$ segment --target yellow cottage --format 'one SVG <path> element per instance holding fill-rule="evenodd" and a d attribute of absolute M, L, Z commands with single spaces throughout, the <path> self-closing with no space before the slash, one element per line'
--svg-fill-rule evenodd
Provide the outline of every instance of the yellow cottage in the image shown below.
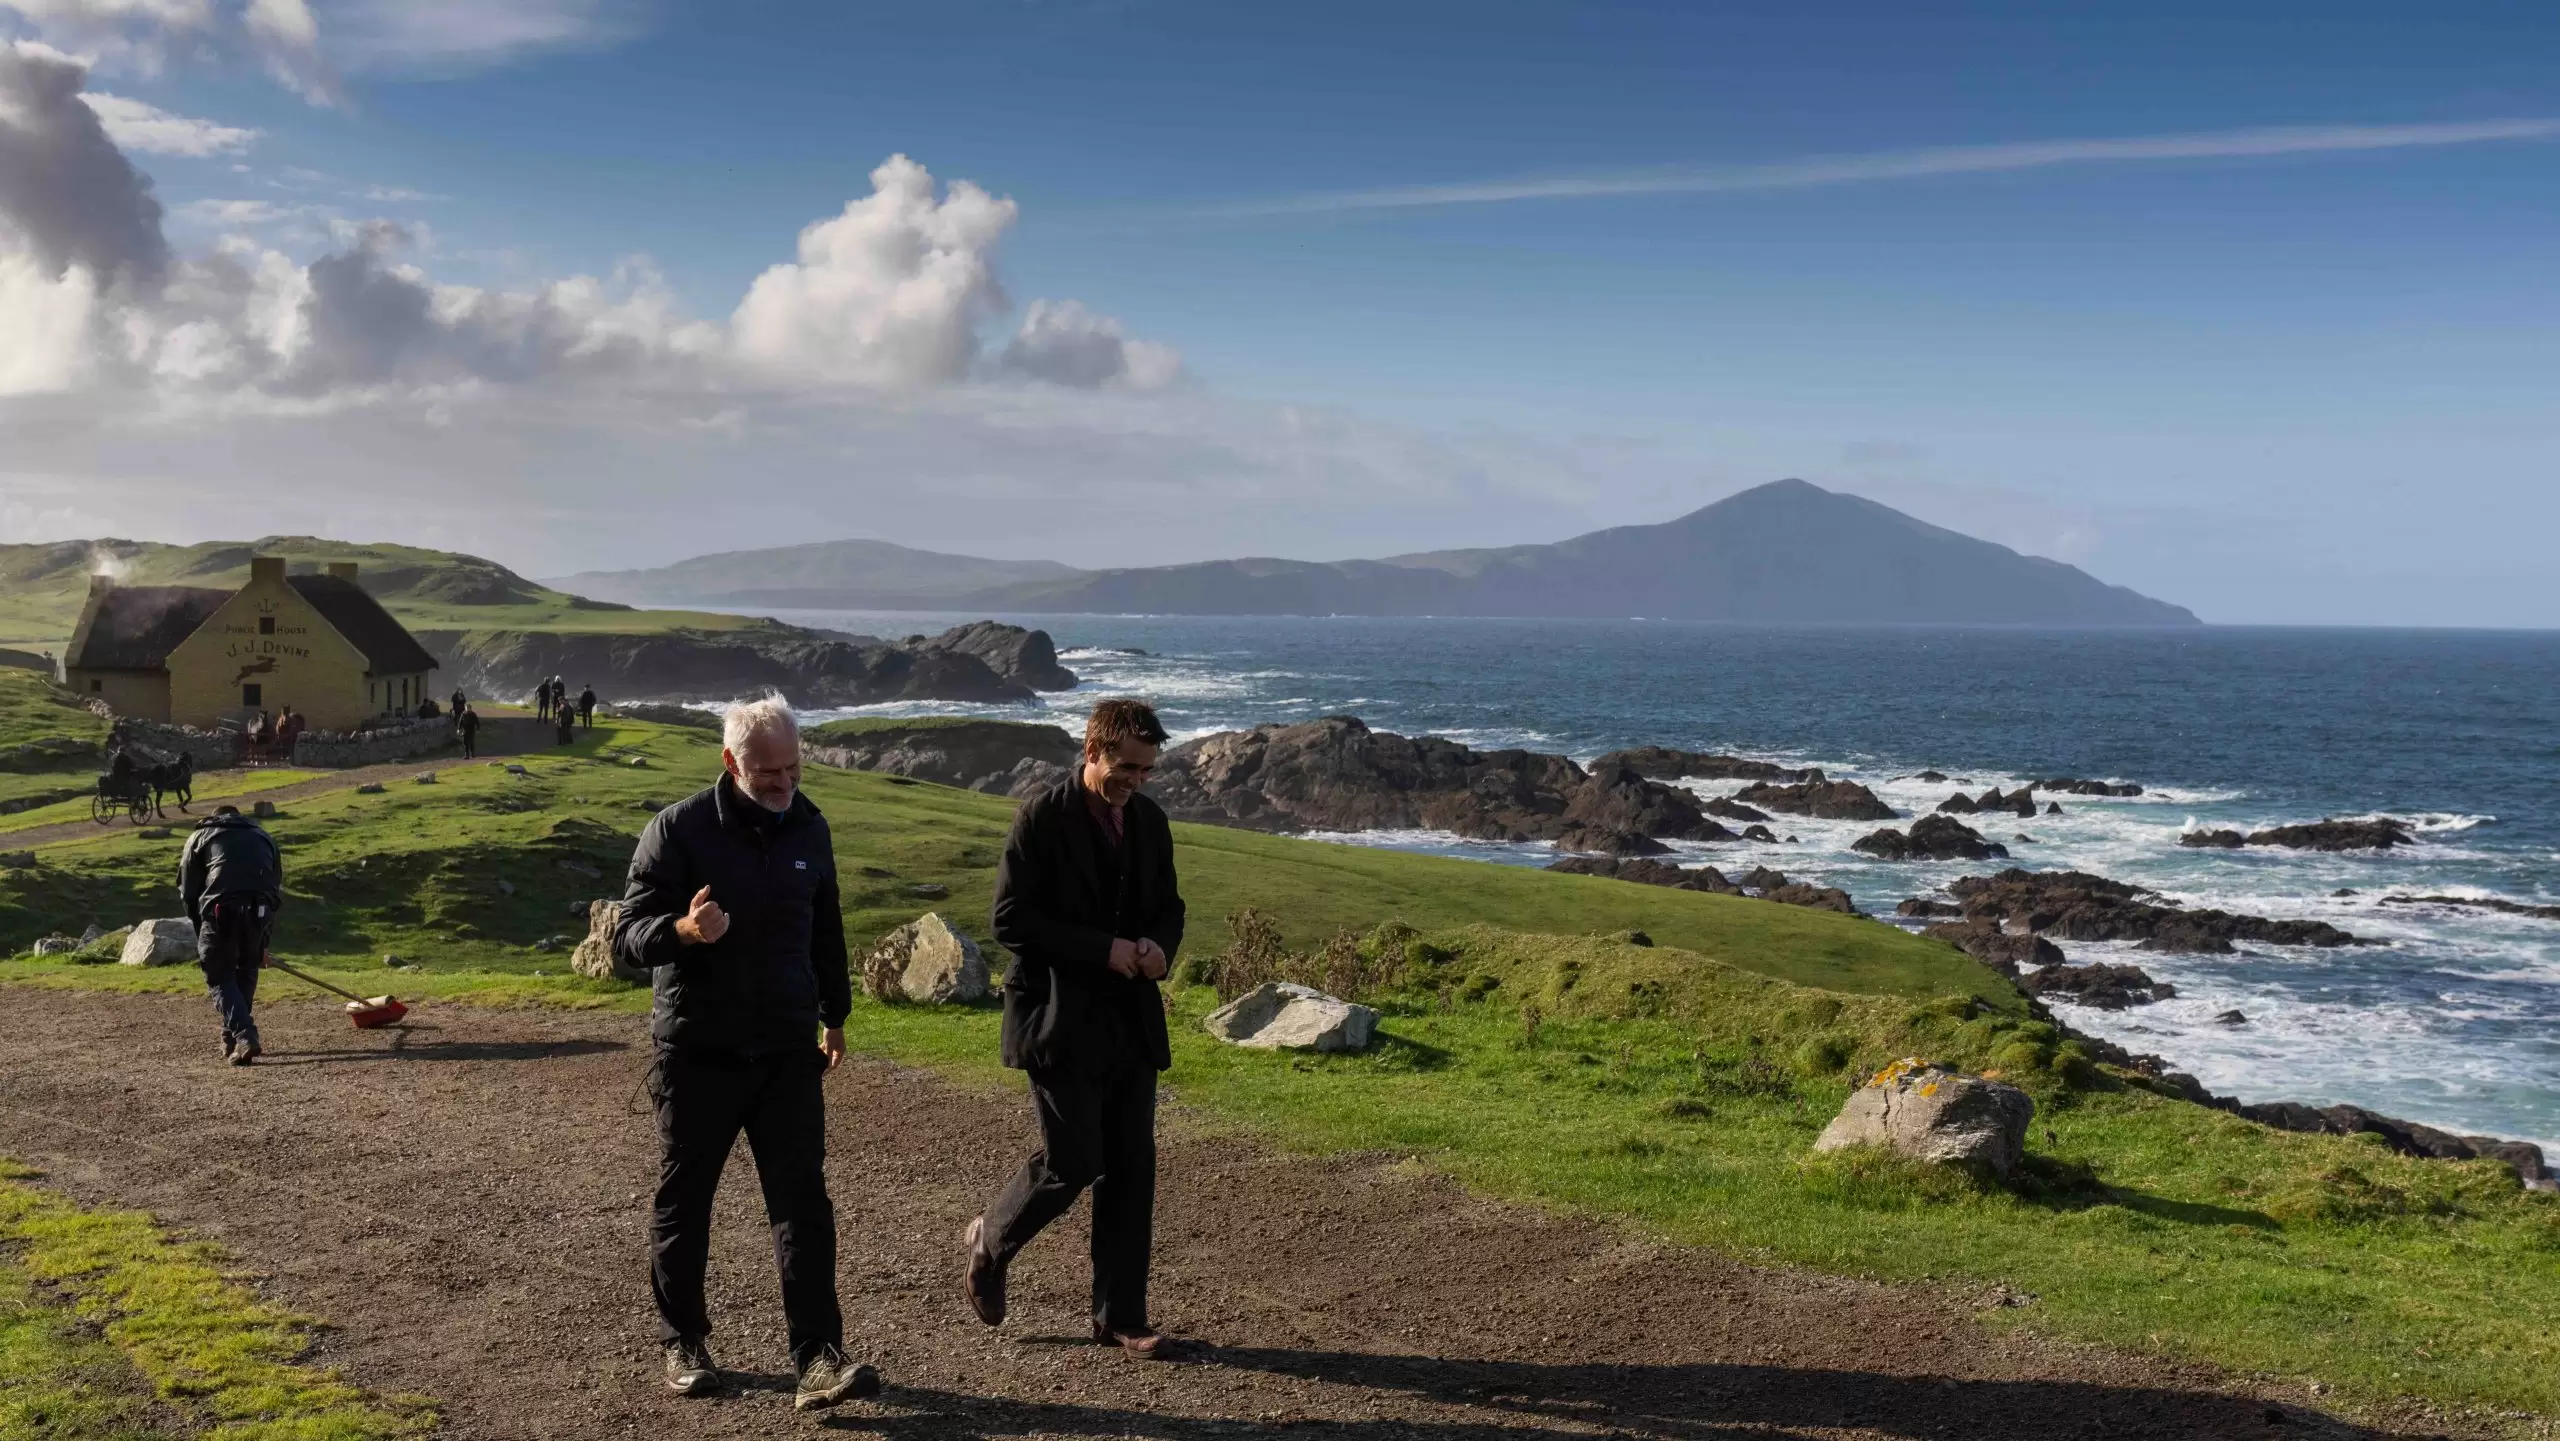
<path fill-rule="evenodd" d="M 65 660 L 65 682 L 76 692 L 101 698 L 116 714 L 209 727 L 291 707 L 318 730 L 350 730 L 369 718 L 413 715 L 428 695 L 435 659 L 358 583 L 355 563 L 331 562 L 324 573 L 288 575 L 282 557 L 254 557 L 249 582 L 235 592 L 193 587 L 120 586 L 106 576 L 95 577 Z"/>

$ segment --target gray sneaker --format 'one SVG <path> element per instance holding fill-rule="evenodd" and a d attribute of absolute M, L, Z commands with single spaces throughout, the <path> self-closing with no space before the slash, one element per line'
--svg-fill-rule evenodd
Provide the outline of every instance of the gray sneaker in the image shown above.
<path fill-rule="evenodd" d="M 801 1369 L 793 1409 L 803 1411 L 830 1408 L 845 1400 L 868 1398 L 879 1394 L 882 1383 L 880 1373 L 872 1365 L 851 1365 L 839 1350 L 828 1346 Z"/>
<path fill-rule="evenodd" d="M 692 1338 L 666 1343 L 663 1349 L 666 1380 L 669 1389 L 681 1396 L 696 1397 L 713 1394 L 720 1387 L 720 1372 L 703 1339 Z"/>
<path fill-rule="evenodd" d="M 250 1065 L 259 1053 L 255 1042 L 247 1039 L 234 1040 L 229 1049 L 228 1058 L 229 1064 L 236 1067 L 244 1067 Z"/>

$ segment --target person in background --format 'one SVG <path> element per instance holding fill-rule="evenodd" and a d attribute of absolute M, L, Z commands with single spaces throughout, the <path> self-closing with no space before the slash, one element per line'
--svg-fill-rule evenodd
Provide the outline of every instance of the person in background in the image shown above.
<path fill-rule="evenodd" d="M 593 715 L 598 702 L 591 685 L 585 685 L 576 701 L 582 727 L 591 730 Z"/>
<path fill-rule="evenodd" d="M 654 973 L 648 1091 L 655 1105 L 661 1159 L 651 1224 L 652 1280 L 668 1386 L 682 1396 L 708 1395 L 722 1383 L 710 1353 L 704 1287 L 713 1203 L 726 1159 L 742 1129 L 752 1152 L 772 1232 L 797 1387 L 795 1409 L 820 1409 L 880 1390 L 879 1371 L 847 1361 L 836 1284 L 835 1214 L 826 1188 L 824 1078 L 842 1059 L 851 985 L 834 851 L 827 820 L 799 790 L 801 747 L 797 718 L 779 697 L 736 706 L 723 718 L 723 775 L 713 785 L 656 813 L 637 843 L 612 944 L 621 960 Z"/>
<path fill-rule="evenodd" d="M 462 746 L 462 756 L 465 760 L 476 758 L 476 741 L 480 728 L 480 719 L 475 710 L 464 704 L 458 707 L 455 718 L 457 731 Z"/>
<path fill-rule="evenodd" d="M 992 917 L 994 937 L 1015 957 L 1003 985 L 1002 1061 L 1027 1073 L 1042 1144 L 966 1233 L 965 1297 L 981 1321 L 993 1327 L 1005 1319 L 1007 1267 L 1017 1252 L 1092 1188 L 1092 1338 L 1150 1360 L 1166 1355 L 1166 1340 L 1150 1323 L 1147 1298 L 1156 1171 L 1155 1122 L 1157 1075 L 1171 1064 L 1160 983 L 1182 939 L 1186 910 L 1178 889 L 1169 824 L 1162 809 L 1140 793 L 1168 735 L 1151 708 L 1133 699 L 1098 703 L 1088 720 L 1080 769 L 1021 804 L 999 864 Z"/>
<path fill-rule="evenodd" d="M 273 737 L 276 754 L 283 759 L 291 759 L 296 743 L 307 728 L 307 717 L 296 712 L 289 706 L 282 706 Z"/>
<path fill-rule="evenodd" d="M 551 717 L 551 684 L 548 678 L 538 682 L 535 697 L 535 703 L 538 721 L 548 721 Z"/>
<path fill-rule="evenodd" d="M 575 736 L 575 713 L 564 701 L 554 708 L 553 717 L 555 728 L 556 744 L 565 745 L 573 743 Z"/>
<path fill-rule="evenodd" d="M 463 689 L 458 686 L 450 698 L 449 713 L 458 719 L 466 707 L 466 695 Z"/>
<path fill-rule="evenodd" d="M 185 914 L 196 930 L 199 964 L 221 1021 L 222 1053 L 233 1066 L 249 1066 L 262 1051 L 253 1012 L 255 990 L 282 893 L 282 863 L 275 841 L 254 821 L 226 803 L 198 825 L 182 849 L 179 865 L 179 886 Z"/>
<path fill-rule="evenodd" d="M 566 711 L 568 704 L 568 694 L 564 680 L 556 676 L 551 679 L 551 695 L 553 712 L 556 716 Z"/>
<path fill-rule="evenodd" d="M 434 697 L 427 696 L 422 698 L 416 716 L 421 719 L 437 718 L 441 713 Z"/>

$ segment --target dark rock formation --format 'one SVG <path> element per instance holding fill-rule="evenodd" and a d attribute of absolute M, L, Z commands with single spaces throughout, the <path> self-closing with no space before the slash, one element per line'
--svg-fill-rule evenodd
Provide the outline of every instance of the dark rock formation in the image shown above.
<path fill-rule="evenodd" d="M 1669 847 L 1640 833 L 1603 825 L 1572 823 L 1563 827 L 1551 840 L 1556 849 L 1563 852 L 1591 855 L 1641 857 L 1667 854 Z"/>
<path fill-rule="evenodd" d="M 723 723 L 720 715 L 710 711 L 674 704 L 645 702 L 624 702 L 599 706 L 605 714 L 658 724 L 719 731 Z"/>
<path fill-rule="evenodd" d="M 2323 921 L 2277 920 L 2213 910 L 2190 911 L 2144 899 L 2153 892 L 2077 871 L 2034 872 L 2013 868 L 1991 877 L 1964 877 L 1947 887 L 1964 905 L 1966 918 L 2003 923 L 2005 927 L 2072 940 L 2130 940 L 2154 951 L 2227 952 L 2233 940 L 2288 945 L 2334 946 L 2358 943 L 2353 936 Z"/>
<path fill-rule="evenodd" d="M 2007 848 L 1988 841 L 1976 831 L 1947 815 L 1929 814 L 1914 822 L 1907 833 L 1893 828 L 1880 829 L 1852 843 L 1851 849 L 1890 861 L 2007 858 Z"/>
<path fill-rule="evenodd" d="M 1896 908 L 1897 914 L 1907 917 L 1926 918 L 1955 917 L 1962 915 L 1962 908 L 1954 903 L 1935 899 L 1914 897 L 1900 902 Z"/>
<path fill-rule="evenodd" d="M 973 656 L 1006 679 L 1036 691 L 1066 691 L 1075 689 L 1079 677 L 1058 662 L 1052 639 L 1045 631 L 1030 630 L 989 620 L 958 626 L 933 637 L 911 636 L 903 643 L 911 649 L 944 651 Z"/>
<path fill-rule="evenodd" d="M 2222 1011 L 2212 1018 L 2215 1024 L 2235 1027 L 2249 1024 L 2249 1017 L 2239 1009 Z"/>
<path fill-rule="evenodd" d="M 2064 814 L 2063 806 L 2058 802 L 2049 802 L 2044 813 L 2049 816 L 2058 816 Z"/>
<path fill-rule="evenodd" d="M 475 694 L 508 697 L 527 694 L 540 679 L 560 675 L 575 690 L 590 684 L 608 701 L 641 698 L 666 701 L 720 701 L 777 691 L 799 706 L 851 706 L 917 700 L 1017 703 L 1035 698 L 1031 688 L 999 675 L 978 657 L 955 650 L 909 646 L 767 622 L 728 631 L 679 630 L 651 633 L 507 631 L 421 632 L 418 639 L 440 658 L 446 678 Z"/>
<path fill-rule="evenodd" d="M 2533 905 L 2500 898 L 2468 898 L 2439 895 L 2421 896 L 2392 895 L 2381 898 L 2380 905 L 2429 905 L 2481 909 L 2548 920 L 2560 920 L 2560 905 Z M 2340 891 L 2337 895 L 2351 895 L 2349 891 Z"/>
<path fill-rule="evenodd" d="M 1644 858 L 1618 859 L 1596 856 L 1577 856 L 1559 860 L 1546 867 L 1548 871 L 1604 877 L 1637 883 L 1723 894 L 1739 894 L 1740 890 L 1714 866 L 1705 866 L 1693 871 L 1672 864 Z"/>
<path fill-rule="evenodd" d="M 1747 890 L 1756 891 L 1761 899 L 1809 908 L 1829 910 L 1845 914 L 1858 915 L 1852 898 L 1844 890 L 1791 881 L 1783 872 L 1759 865 L 1738 879 L 1738 883 Z"/>
<path fill-rule="evenodd" d="M 2552 1180 L 2540 1148 L 2530 1143 L 2480 1136 L 2460 1136 L 2412 1122 L 2382 1116 L 2349 1104 L 2316 1108 L 2298 1102 L 2276 1102 L 2241 1105 L 2224 1104 L 2224 1108 L 2274 1129 L 2341 1136 L 2374 1135 L 2399 1154 L 2450 1160 L 2493 1159 L 2508 1165 L 2528 1185 Z"/>
<path fill-rule="evenodd" d="M 2124 1009 L 2174 997 L 2175 987 L 2155 980 L 2137 966 L 2101 963 L 2080 966 L 2052 965 L 2025 975 L 2020 984 L 2030 995 L 2108 1010 Z"/>
<path fill-rule="evenodd" d="M 1828 781 L 1816 770 L 1813 779 L 1785 786 L 1762 781 L 1737 793 L 1735 799 L 1775 811 L 1828 819 L 1869 820 L 1893 819 L 1897 814 L 1864 786 L 1854 782 Z"/>
<path fill-rule="evenodd" d="M 2194 830 L 2183 832 L 2178 839 L 2181 847 L 2237 849 L 2245 845 L 2248 839 L 2240 832 L 2228 829 Z"/>
<path fill-rule="evenodd" d="M 1766 825 L 1754 824 L 1746 827 L 1741 834 L 1743 839 L 1761 843 L 1778 844 L 1778 838 Z"/>
<path fill-rule="evenodd" d="M 1727 819 L 1748 822 L 1766 822 L 1771 818 L 1768 814 L 1728 797 L 1715 797 L 1704 802 L 1701 809 L 1707 814 Z"/>
<path fill-rule="evenodd" d="M 2333 852 L 2362 849 L 2382 849 L 2415 843 L 2405 823 L 2386 817 L 2362 821 L 2323 820 L 2313 823 L 2282 826 L 2254 832 L 2247 837 L 2248 844 L 2281 846 L 2289 848 Z"/>
<path fill-rule="evenodd" d="M 1926 783 L 1943 783 L 1948 780 L 1948 776 L 1942 772 L 1931 769 L 1916 774 L 1913 778 Z"/>
<path fill-rule="evenodd" d="M 2006 977 L 2017 981 L 2025 967 L 2052 967 L 2064 964 L 2064 953 L 2050 941 L 2029 933 L 2010 933 L 1987 920 L 1934 924 L 1924 929 L 1923 935 L 1944 940 Z"/>
<path fill-rule="evenodd" d="M 808 759 L 839 768 L 892 774 L 996 794 L 1025 795 L 1064 776 L 1079 758 L 1079 743 L 1060 727 L 988 720 L 972 720 L 877 727 L 861 723 L 815 727 L 803 740 Z"/>
<path fill-rule="evenodd" d="M 1428 828 L 1480 839 L 1606 844 L 1610 837 L 1728 840 L 1733 834 L 1703 814 L 1692 796 L 1620 766 L 1584 770 L 1565 757 L 1518 750 L 1476 751 L 1450 740 L 1374 731 L 1355 717 L 1331 717 L 1294 725 L 1270 725 L 1195 739 L 1165 752 L 1151 792 L 1175 819 L 1274 831 Z"/>
<path fill-rule="evenodd" d="M 1605 754 L 1592 763 L 1594 771 L 1620 766 L 1652 779 L 1697 779 L 1797 782 L 1820 778 L 1820 771 L 1782 767 L 1772 763 L 1717 754 L 1687 752 L 1659 746 L 1642 746 Z M 1767 819 L 1758 815 L 1742 819 Z"/>
<path fill-rule="evenodd" d="M 2036 781 L 2031 788 L 2058 793 L 2097 796 L 2133 797 L 2144 794 L 2144 788 L 2138 784 L 2106 782 L 2065 777 Z"/>

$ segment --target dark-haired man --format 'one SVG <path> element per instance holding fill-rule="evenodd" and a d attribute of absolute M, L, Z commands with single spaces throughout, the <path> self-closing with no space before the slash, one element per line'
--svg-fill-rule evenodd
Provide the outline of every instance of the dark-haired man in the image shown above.
<path fill-rule="evenodd" d="M 226 803 L 199 824 L 182 849 L 179 863 L 181 899 L 187 918 L 196 930 L 199 964 L 221 1021 L 223 1055 L 235 1066 L 248 1066 L 262 1052 L 253 1014 L 254 995 L 282 891 L 282 863 L 276 842 L 253 820 Z"/>
<path fill-rule="evenodd" d="M 1147 1359 L 1163 1356 L 1165 1340 L 1150 1324 L 1147 1302 L 1155 1180 L 1156 1075 L 1171 1064 L 1160 982 L 1180 944 L 1186 911 L 1177 887 L 1169 824 L 1161 809 L 1140 793 L 1168 736 L 1150 707 L 1124 698 L 1099 703 L 1088 720 L 1082 762 L 1072 775 L 1022 803 L 1000 862 L 993 911 L 993 934 L 1014 956 L 1003 990 L 1002 1060 L 1028 1072 L 1042 1144 L 967 1233 L 966 1295 L 978 1317 L 992 1327 L 1005 1318 L 1007 1269 L 1013 1255 L 1092 1187 L 1092 1337 Z"/>

